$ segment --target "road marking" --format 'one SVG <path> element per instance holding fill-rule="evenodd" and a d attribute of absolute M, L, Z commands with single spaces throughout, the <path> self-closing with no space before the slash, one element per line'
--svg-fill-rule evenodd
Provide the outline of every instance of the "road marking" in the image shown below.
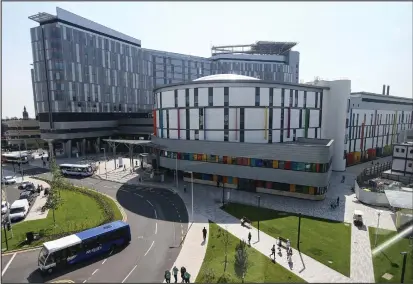
<path fill-rule="evenodd" d="M 148 250 L 147 251 L 144 256 L 146 256 L 149 252 L 153 246 L 154 245 L 154 241 L 152 241 L 152 243 Z"/>
<path fill-rule="evenodd" d="M 106 258 L 102 263 L 102 266 L 107 260 Z"/>
<path fill-rule="evenodd" d="M 51 282 L 52 283 L 76 283 L 74 281 L 70 280 L 58 280 Z"/>
<path fill-rule="evenodd" d="M 180 218 L 181 217 L 179 213 L 178 214 L 178 218 Z"/>
<path fill-rule="evenodd" d="M 155 234 L 157 234 L 157 230 L 158 226 L 157 228 L 157 222 L 155 225 Z"/>
<path fill-rule="evenodd" d="M 93 275 L 100 269 L 96 269 L 92 274 Z"/>
<path fill-rule="evenodd" d="M 183 236 L 184 234 L 184 230 L 182 228 L 181 232 Z"/>
<path fill-rule="evenodd" d="M 153 204 L 148 200 L 145 200 L 150 204 L 153 208 Z"/>
<path fill-rule="evenodd" d="M 9 261 L 6 265 L 2 272 L 2 276 L 3 276 L 13 260 L 15 258 L 16 254 L 15 252 Z"/>
<path fill-rule="evenodd" d="M 157 220 L 157 214 L 156 210 L 154 210 L 155 217 Z"/>
<path fill-rule="evenodd" d="M 133 193 L 136 195 L 142 198 L 143 196 L 137 193 Z"/>
<path fill-rule="evenodd" d="M 84 283 L 88 280 L 87 279 L 82 282 L 83 283 Z"/>
<path fill-rule="evenodd" d="M 124 283 L 126 280 L 136 268 L 137 266 L 136 264 L 133 268 L 123 280 L 121 283 Z"/>

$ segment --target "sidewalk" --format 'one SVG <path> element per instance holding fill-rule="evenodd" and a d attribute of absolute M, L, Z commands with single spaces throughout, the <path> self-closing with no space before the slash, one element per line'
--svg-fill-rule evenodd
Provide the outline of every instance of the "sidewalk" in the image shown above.
<path fill-rule="evenodd" d="M 43 219 L 47 217 L 49 209 L 43 212 L 41 211 L 42 207 L 46 204 L 47 198 L 48 197 L 44 195 L 44 190 L 40 192 L 40 194 L 36 199 L 24 221 L 29 221 Z M 26 179 L 26 180 L 31 182 L 35 185 L 36 189 L 38 185 L 42 185 L 45 188 L 49 187 L 50 188 L 49 184 L 43 181 L 35 179 L 27 178 Z"/>
<path fill-rule="evenodd" d="M 189 224 L 188 232 L 182 245 L 182 248 L 174 264 L 170 269 L 171 275 L 171 283 L 174 282 L 172 269 L 175 265 L 179 270 L 183 265 L 187 270 L 187 272 L 191 275 L 190 282 L 194 284 L 197 277 L 202 266 L 208 243 L 208 236 L 205 243 L 201 243 L 201 233 L 203 228 L 206 227 L 209 233 L 208 227 L 209 225 L 208 219 L 205 216 L 197 214 L 198 215 L 194 215 L 194 222 Z M 178 283 L 182 282 L 181 281 L 180 272 L 178 272 Z"/>
<path fill-rule="evenodd" d="M 359 229 L 352 223 L 351 240 L 351 257 L 350 276 L 352 280 L 361 283 L 375 283 L 374 269 L 373 267 L 371 247 L 369 233 L 368 228 L 364 226 Z"/>

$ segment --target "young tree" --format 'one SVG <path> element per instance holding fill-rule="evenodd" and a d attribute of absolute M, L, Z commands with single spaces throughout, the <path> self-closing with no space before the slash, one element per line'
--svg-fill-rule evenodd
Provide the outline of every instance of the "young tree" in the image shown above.
<path fill-rule="evenodd" d="M 215 273 L 213 269 L 209 267 L 207 267 L 204 271 L 203 275 L 204 281 L 204 283 L 212 283 L 215 278 Z"/>
<path fill-rule="evenodd" d="M 237 246 L 236 248 L 235 259 L 236 270 L 240 277 L 242 277 L 242 282 L 244 282 L 244 279 L 246 275 L 248 267 L 248 254 L 247 247 L 248 249 L 246 242 L 242 240 L 240 240 L 240 242 Z"/>
<path fill-rule="evenodd" d="M 52 176 L 52 180 L 50 183 L 50 189 L 49 194 L 47 198 L 46 204 L 44 206 L 45 209 L 52 210 L 54 226 L 56 226 L 55 211 L 56 210 L 61 206 L 62 202 L 62 200 L 60 196 L 60 190 L 66 186 L 67 186 L 67 182 L 66 181 L 62 175 L 58 166 L 55 160 L 55 159 L 52 158 L 50 163 L 50 167 Z"/>
<path fill-rule="evenodd" d="M 225 253 L 224 268 L 224 273 L 226 270 L 227 265 L 228 261 L 227 258 L 228 252 L 228 248 L 231 243 L 231 241 L 229 233 L 227 229 L 228 228 L 226 228 L 223 233 L 223 241 Z"/>

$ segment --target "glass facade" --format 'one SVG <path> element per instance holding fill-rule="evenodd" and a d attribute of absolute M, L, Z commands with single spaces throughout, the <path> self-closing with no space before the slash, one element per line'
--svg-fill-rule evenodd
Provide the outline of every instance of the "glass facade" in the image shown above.
<path fill-rule="evenodd" d="M 31 36 L 33 59 L 32 79 L 36 114 L 48 112 L 137 112 L 153 109 L 153 89 L 158 86 L 188 81 L 213 74 L 226 73 L 233 73 L 256 77 L 267 80 L 295 82 L 289 74 L 291 67 L 282 63 L 226 62 L 216 61 L 206 58 L 140 48 L 140 46 L 77 27 L 57 22 L 40 25 L 30 30 Z"/>

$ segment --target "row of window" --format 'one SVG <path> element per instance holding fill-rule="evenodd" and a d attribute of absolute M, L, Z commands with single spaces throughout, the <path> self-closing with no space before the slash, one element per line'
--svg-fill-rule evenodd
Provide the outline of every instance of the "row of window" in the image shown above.
<path fill-rule="evenodd" d="M 404 148 L 395 147 L 395 151 L 398 153 L 405 153 L 406 149 Z M 413 149 L 410 149 L 409 153 L 412 154 L 413 154 Z"/>
<path fill-rule="evenodd" d="M 380 125 L 375 126 L 365 126 L 363 131 L 362 126 L 358 126 L 350 127 L 349 129 L 349 133 L 350 139 L 359 139 L 363 137 L 364 138 L 368 138 L 392 134 L 394 128 L 393 125 Z M 400 126 L 400 130 L 404 130 L 408 129 L 410 124 L 401 124 Z M 383 130 L 381 135 L 375 135 L 381 132 L 379 132 L 379 127 L 382 127 L 382 131 Z M 397 131 L 399 129 L 398 124 L 395 130 Z"/>
<path fill-rule="evenodd" d="M 327 187 L 313 187 L 302 185 L 281 183 L 277 182 L 264 181 L 258 180 L 252 181 L 252 186 L 256 188 L 263 188 L 291 192 L 306 194 L 311 195 L 323 195 L 327 192 Z M 243 179 L 235 177 L 220 176 L 209 174 L 201 173 L 197 173 L 193 172 L 193 177 L 195 181 L 198 180 L 209 181 L 214 183 L 218 183 L 219 186 L 222 186 L 222 182 L 228 184 L 237 185 L 238 189 L 248 189 L 243 187 Z M 191 173 L 184 172 L 184 177 L 191 178 Z"/>
<path fill-rule="evenodd" d="M 161 156 L 163 157 L 182 160 L 196 161 L 200 161 L 212 163 L 228 164 L 244 166 L 289 170 L 310 172 L 319 173 L 324 173 L 328 172 L 331 166 L 332 160 L 328 163 L 310 163 L 287 161 L 252 158 L 237 157 L 201 154 L 187 153 L 183 153 L 167 151 L 161 150 Z"/>
<path fill-rule="evenodd" d="M 377 114 L 376 119 L 376 121 L 374 121 L 374 114 L 370 114 L 370 122 L 369 126 L 380 125 L 393 125 L 395 121 L 397 125 L 403 123 L 410 124 L 413 122 L 412 119 L 412 114 L 408 113 L 405 116 L 404 112 L 400 112 L 402 113 L 398 115 L 398 119 L 396 119 L 396 114 L 385 114 L 385 123 L 383 124 L 382 122 L 383 114 Z M 351 120 L 351 126 L 358 126 L 359 124 L 359 114 L 354 114 L 353 112 Z M 367 119 L 366 121 L 367 115 L 368 114 L 364 114 L 364 118 L 363 121 L 366 125 Z M 348 127 L 348 118 L 346 121 L 346 127 Z"/>

